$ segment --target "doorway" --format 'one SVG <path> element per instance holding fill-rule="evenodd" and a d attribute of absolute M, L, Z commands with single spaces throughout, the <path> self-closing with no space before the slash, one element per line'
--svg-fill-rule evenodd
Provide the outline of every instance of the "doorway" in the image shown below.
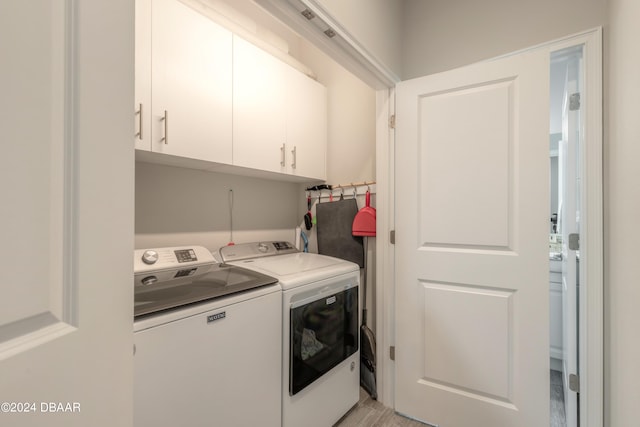
<path fill-rule="evenodd" d="M 580 314 L 578 310 L 579 286 L 579 244 L 574 241 L 580 235 L 581 181 L 581 148 L 584 143 L 583 120 L 580 98 L 583 90 L 583 46 L 579 45 L 552 52 L 550 59 L 550 128 L 549 133 L 550 173 L 549 286 L 550 375 L 550 427 L 578 427 L 579 388 L 574 379 L 579 376 L 578 355 L 578 321 Z"/>

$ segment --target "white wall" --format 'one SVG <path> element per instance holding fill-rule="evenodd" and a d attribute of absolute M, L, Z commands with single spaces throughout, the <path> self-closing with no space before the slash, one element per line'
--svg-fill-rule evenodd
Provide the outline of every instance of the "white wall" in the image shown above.
<path fill-rule="evenodd" d="M 640 418 L 640 388 L 637 383 L 640 376 L 640 337 L 638 330 L 640 323 L 640 265 L 638 261 L 640 234 L 638 226 L 640 215 L 640 170 L 638 163 L 640 156 L 640 120 L 638 72 L 640 68 L 640 52 L 637 47 L 640 36 L 640 3 L 636 0 L 609 0 L 609 23 L 605 47 L 608 51 L 608 67 L 605 67 L 608 87 L 605 108 L 606 139 L 605 162 L 605 255 L 606 323 L 605 327 L 606 347 L 605 357 L 607 361 L 605 374 L 607 427 L 628 427 L 637 426 Z"/>
<path fill-rule="evenodd" d="M 153 164 L 137 162 L 135 186 L 135 248 L 198 244 L 214 251 L 231 240 L 230 229 L 229 191 L 233 189 L 233 240 L 239 244 L 260 240 L 282 240 L 293 241 L 295 228 L 299 223 L 298 207 L 304 197 L 297 184 Z"/>
<path fill-rule="evenodd" d="M 455 0 L 439 1 L 405 0 L 402 45 L 402 60 L 403 78 L 408 79 L 454 68 L 531 46 L 604 24 L 607 0 L 537 0 L 533 1 L 515 0 Z"/>
<path fill-rule="evenodd" d="M 328 139 L 327 162 L 327 182 L 334 185 L 343 183 L 369 181 L 375 180 L 375 131 L 376 119 L 374 90 L 355 77 L 350 73 L 306 41 L 302 41 L 300 60 L 313 69 L 317 76 L 319 82 L 327 87 L 328 99 Z"/>
<path fill-rule="evenodd" d="M 402 76 L 401 46 L 401 37 L 402 13 L 404 0 L 319 0 L 318 2 L 356 39 L 377 59 L 386 65 L 398 76 Z"/>

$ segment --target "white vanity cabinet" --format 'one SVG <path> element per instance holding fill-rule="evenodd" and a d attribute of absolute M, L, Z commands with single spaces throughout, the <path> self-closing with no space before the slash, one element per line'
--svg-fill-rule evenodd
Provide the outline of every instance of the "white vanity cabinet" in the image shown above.
<path fill-rule="evenodd" d="M 325 164 L 327 133 L 326 88 L 263 50 L 239 37 L 234 36 L 233 81 L 233 165 L 321 180 L 326 178 Z"/>
<path fill-rule="evenodd" d="M 176 0 L 136 0 L 136 148 L 154 152 L 213 162 L 232 164 L 232 33 L 208 18 Z"/>
<path fill-rule="evenodd" d="M 563 316 L 562 312 L 563 308 L 562 293 L 562 272 L 561 261 L 550 260 L 549 287 L 550 333 L 550 353 L 552 369 L 562 370 L 562 366 L 561 362 L 563 358 Z"/>

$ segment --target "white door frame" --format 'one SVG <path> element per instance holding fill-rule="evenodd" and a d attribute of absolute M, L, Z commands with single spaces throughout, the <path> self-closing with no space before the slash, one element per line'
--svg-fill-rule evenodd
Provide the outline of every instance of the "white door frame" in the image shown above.
<path fill-rule="evenodd" d="M 602 27 L 593 29 L 503 56 L 508 56 L 531 50 L 544 49 L 550 52 L 577 45 L 584 45 L 585 65 L 585 92 L 584 100 L 585 116 L 585 148 L 582 152 L 583 181 L 582 207 L 583 234 L 581 238 L 581 288 L 586 289 L 581 295 L 579 303 L 580 317 L 579 321 L 580 337 L 579 353 L 581 402 L 580 409 L 581 426 L 600 427 L 604 421 L 604 337 L 603 333 L 604 319 L 603 277 L 604 273 L 603 226 L 603 184 L 602 155 L 603 151 L 602 104 Z M 395 407 L 394 394 L 395 366 L 390 357 L 390 348 L 395 345 L 395 292 L 394 247 L 388 236 L 395 227 L 394 168 L 395 139 L 393 131 L 388 124 L 395 111 L 395 89 L 390 87 L 386 90 L 377 90 L 376 159 L 376 171 L 378 206 L 378 235 L 386 237 L 377 240 L 377 256 L 376 283 L 380 284 L 376 289 L 377 359 L 378 400 L 387 406 Z"/>

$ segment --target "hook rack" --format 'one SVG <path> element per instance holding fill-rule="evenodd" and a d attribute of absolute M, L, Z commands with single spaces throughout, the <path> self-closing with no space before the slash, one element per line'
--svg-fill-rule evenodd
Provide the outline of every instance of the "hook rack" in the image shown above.
<path fill-rule="evenodd" d="M 376 181 L 365 181 L 357 183 L 341 184 L 332 186 L 333 189 L 348 188 L 355 187 L 368 186 L 376 184 Z"/>
<path fill-rule="evenodd" d="M 318 198 L 331 198 L 331 196 L 337 196 L 341 194 L 345 194 L 345 189 L 349 188 L 353 188 L 353 197 L 358 196 L 358 187 L 367 187 L 367 191 L 369 191 L 373 194 L 375 194 L 375 189 L 371 192 L 371 186 L 376 184 L 376 181 L 365 181 L 352 183 L 335 185 L 324 184 L 307 187 L 305 191 L 308 195 L 312 192 L 319 192 Z M 338 193 L 334 192 L 339 189 Z M 364 192 L 360 193 L 364 195 Z M 322 194 L 326 192 L 326 195 Z"/>
<path fill-rule="evenodd" d="M 306 188 L 305 191 L 312 191 L 331 190 L 349 188 L 366 186 L 370 186 L 376 184 L 376 181 L 363 181 L 363 182 L 343 184 L 334 185 L 324 184 L 311 186 Z"/>

